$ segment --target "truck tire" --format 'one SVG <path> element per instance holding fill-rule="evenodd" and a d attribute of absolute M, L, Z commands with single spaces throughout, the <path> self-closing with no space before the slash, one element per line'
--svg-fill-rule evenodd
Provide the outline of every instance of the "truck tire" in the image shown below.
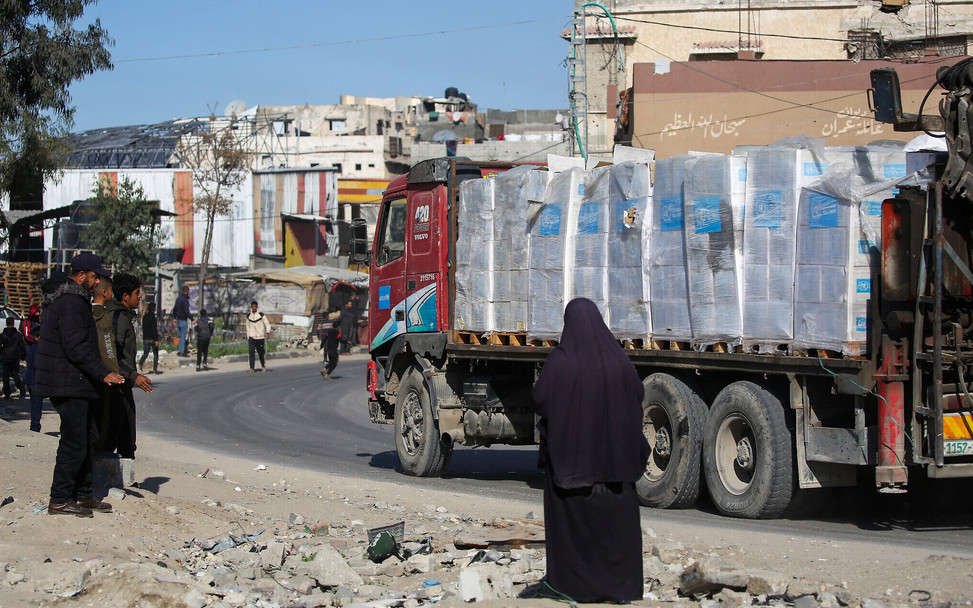
<path fill-rule="evenodd" d="M 445 472 L 452 450 L 452 444 L 445 445 L 441 440 L 437 422 L 434 418 L 427 388 L 420 373 L 413 370 L 407 373 L 399 388 L 395 408 L 395 443 L 400 464 L 406 474 L 422 477 L 440 476 Z"/>
<path fill-rule="evenodd" d="M 658 373 L 644 379 L 645 395 L 643 402 L 643 431 L 652 450 L 645 471 L 635 485 L 642 505 L 657 508 L 685 508 L 694 505 L 700 493 L 700 468 L 703 433 L 707 412 L 705 404 L 699 396 L 683 382 L 668 374 Z"/>
<path fill-rule="evenodd" d="M 704 433 L 703 466 L 707 488 L 715 506 L 724 515 L 743 518 L 772 518 L 780 515 L 790 503 L 793 493 L 793 468 L 791 433 L 785 423 L 783 407 L 780 401 L 765 389 L 753 383 L 742 381 L 726 386 L 716 398 L 710 410 Z"/>

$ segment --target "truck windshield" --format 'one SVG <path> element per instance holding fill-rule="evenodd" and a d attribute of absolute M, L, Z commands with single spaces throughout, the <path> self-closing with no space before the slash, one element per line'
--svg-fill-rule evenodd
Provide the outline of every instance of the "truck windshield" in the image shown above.
<path fill-rule="evenodd" d="M 407 212 L 406 198 L 392 199 L 387 204 L 380 244 L 376 251 L 376 265 L 380 266 L 400 258 L 404 255 Z"/>

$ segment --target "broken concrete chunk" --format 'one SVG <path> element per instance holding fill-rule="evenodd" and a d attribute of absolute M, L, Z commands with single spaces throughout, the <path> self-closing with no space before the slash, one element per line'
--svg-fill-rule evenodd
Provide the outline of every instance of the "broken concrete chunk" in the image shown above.
<path fill-rule="evenodd" d="M 119 501 L 124 500 L 127 494 L 123 488 L 113 487 L 108 490 L 106 498 L 111 501 Z"/>
<path fill-rule="evenodd" d="M 292 525 L 300 526 L 304 525 L 304 517 L 301 515 L 293 512 L 289 514 L 289 523 Z"/>
<path fill-rule="evenodd" d="M 725 608 L 744 608 L 750 606 L 752 602 L 750 593 L 734 591 L 728 588 L 723 588 L 713 598 L 718 600 L 721 606 Z"/>
<path fill-rule="evenodd" d="M 260 554 L 263 569 L 266 571 L 277 570 L 282 566 L 286 553 L 286 548 L 284 544 L 275 542 L 270 544 Z"/>
<path fill-rule="evenodd" d="M 680 578 L 679 591 L 682 596 L 693 596 L 699 594 L 709 595 L 724 588 L 729 588 L 735 590 L 745 590 L 749 581 L 749 577 L 745 571 L 736 564 L 719 558 L 709 557 L 704 557 L 684 570 Z"/>
<path fill-rule="evenodd" d="M 780 597 L 786 594 L 788 586 L 788 578 L 776 572 L 765 570 L 748 570 L 749 580 L 747 587 L 747 591 L 752 595 L 763 595 L 769 597 Z"/>
<path fill-rule="evenodd" d="M 794 608 L 819 608 L 820 605 L 817 599 L 812 595 L 803 595 L 798 597 L 793 600 L 793 604 Z"/>
<path fill-rule="evenodd" d="M 345 586 L 354 587 L 364 584 L 361 576 L 354 571 L 336 549 L 328 543 L 314 547 L 314 558 L 309 561 L 300 563 L 303 568 L 311 578 L 315 579 L 318 585 L 322 587 L 334 587 Z"/>
<path fill-rule="evenodd" d="M 651 551 L 652 555 L 659 558 L 663 562 L 667 564 L 671 563 L 678 562 L 685 551 L 685 547 L 680 542 L 661 542 L 653 545 Z"/>
<path fill-rule="evenodd" d="M 424 574 L 436 571 L 438 558 L 434 555 L 428 554 L 416 554 L 418 555 L 413 555 L 406 560 L 407 568 L 414 573 L 422 573 Z"/>

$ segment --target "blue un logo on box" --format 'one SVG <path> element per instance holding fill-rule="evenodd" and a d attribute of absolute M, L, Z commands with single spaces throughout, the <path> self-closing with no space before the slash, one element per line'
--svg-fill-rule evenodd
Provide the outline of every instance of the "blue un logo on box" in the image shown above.
<path fill-rule="evenodd" d="M 859 332 L 863 332 L 867 331 L 867 317 L 856 317 L 855 330 Z"/>
<path fill-rule="evenodd" d="M 870 279 L 861 278 L 856 280 L 856 292 L 861 294 L 862 293 L 870 293 Z"/>

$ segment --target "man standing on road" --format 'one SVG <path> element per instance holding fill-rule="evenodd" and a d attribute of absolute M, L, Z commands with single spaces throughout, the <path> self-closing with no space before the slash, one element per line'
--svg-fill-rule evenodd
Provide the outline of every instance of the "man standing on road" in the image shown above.
<path fill-rule="evenodd" d="M 111 512 L 112 505 L 94 498 L 92 482 L 92 444 L 98 439 L 95 421 L 90 415 L 89 402 L 100 397 L 97 387 L 101 384 L 114 385 L 125 382 L 121 376 L 108 370 L 99 357 L 96 332 L 90 305 L 91 290 L 98 284 L 100 276 L 109 277 L 110 273 L 103 267 L 99 256 L 83 252 L 72 259 L 70 277 L 56 270 L 42 287 L 45 308 L 37 355 L 36 386 L 39 397 L 49 397 L 60 418 L 60 436 L 53 476 L 48 513 L 91 517 L 93 511 Z"/>
<path fill-rule="evenodd" d="M 135 311 L 142 301 L 141 281 L 134 275 L 127 273 L 116 273 L 114 277 L 114 299 L 105 306 L 111 316 L 116 343 L 119 371 L 125 380 L 124 385 L 113 392 L 110 439 L 106 444 L 106 449 L 115 449 L 122 458 L 134 459 L 136 448 L 136 412 L 133 391 L 135 386 L 148 393 L 153 392 L 151 380 L 146 376 L 138 373 L 136 366 L 136 346 Z"/>
<path fill-rule="evenodd" d="M 265 355 L 265 340 L 269 338 L 271 327 L 269 322 L 266 317 L 262 312 L 258 312 L 258 305 L 256 301 L 252 301 L 250 305 L 252 311 L 248 314 L 246 326 L 248 340 L 249 362 L 249 369 L 248 373 L 254 373 L 255 369 L 255 351 L 259 356 L 262 372 L 266 372 Z"/>
<path fill-rule="evenodd" d="M 355 329 L 357 321 L 357 312 L 354 301 L 349 299 L 345 304 L 341 311 L 339 318 L 340 331 L 341 335 L 340 338 L 342 347 L 341 352 L 345 354 L 349 353 L 352 342 L 352 333 Z"/>
<path fill-rule="evenodd" d="M 13 379 L 20 393 L 21 400 L 26 397 L 26 386 L 22 380 L 19 371 L 20 363 L 26 356 L 26 346 L 20 333 L 14 326 L 14 318 L 9 316 L 6 320 L 6 326 L 0 334 L 0 364 L 2 364 L 3 398 L 9 400 L 11 391 L 10 380 Z"/>
<path fill-rule="evenodd" d="M 182 286 L 181 295 L 177 297 L 172 313 L 176 321 L 180 337 L 177 352 L 178 356 L 188 356 L 187 332 L 189 321 L 193 319 L 190 312 L 189 293 L 189 286 Z"/>
<path fill-rule="evenodd" d="M 143 354 L 139 361 L 139 369 L 144 372 L 144 365 L 151 349 L 153 356 L 153 369 L 151 373 L 155 374 L 159 374 L 158 365 L 158 354 L 159 340 L 156 313 L 156 306 L 154 302 L 149 302 L 147 306 L 147 310 L 142 320 Z"/>

